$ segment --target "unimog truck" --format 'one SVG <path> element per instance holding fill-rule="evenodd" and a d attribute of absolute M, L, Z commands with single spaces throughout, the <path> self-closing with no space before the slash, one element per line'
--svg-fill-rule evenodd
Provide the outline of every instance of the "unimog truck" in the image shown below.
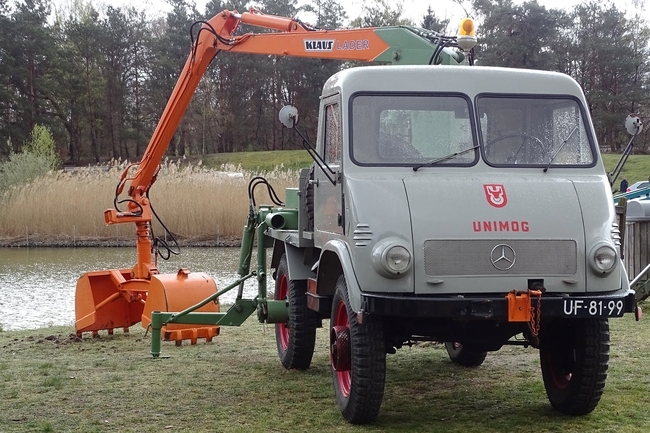
<path fill-rule="evenodd" d="M 307 368 L 313 351 L 315 330 L 322 318 L 329 318 L 331 362 L 337 401 L 344 416 L 353 423 L 376 417 L 383 394 L 386 355 L 409 343 L 422 340 L 444 342 L 451 360 L 468 368 L 480 365 L 488 354 L 521 335 L 517 343 L 539 349 L 543 381 L 552 406 L 562 412 L 579 416 L 595 409 L 605 386 L 609 353 L 608 319 L 636 311 L 635 297 L 620 259 L 620 235 L 608 180 L 600 154 L 582 90 L 572 78 L 558 73 L 482 67 L 389 66 L 356 68 L 340 72 L 328 80 L 322 92 L 316 152 L 323 157 L 323 167 L 303 171 L 295 203 L 297 214 L 293 225 L 278 217 L 290 209 L 270 214 L 266 236 L 274 239 L 271 267 L 276 269 L 276 299 L 289 299 L 289 323 L 276 325 L 279 354 L 286 368 Z"/>
<path fill-rule="evenodd" d="M 76 287 L 76 333 L 127 328 L 138 322 L 151 329 L 153 357 L 161 356 L 161 340 L 212 339 L 222 326 L 238 326 L 256 312 L 259 322 L 275 324 L 278 354 L 285 368 L 300 370 L 310 367 L 318 328 L 328 326 L 330 361 L 337 404 L 346 421 L 361 424 L 377 419 L 384 392 L 387 355 L 416 341 L 443 342 L 452 361 L 466 367 L 480 366 L 488 353 L 510 343 L 538 348 L 546 392 L 553 407 L 566 414 L 585 415 L 597 406 L 605 385 L 609 354 L 608 319 L 637 311 L 635 296 L 621 262 L 620 233 L 610 188 L 583 92 L 573 79 L 559 73 L 473 66 L 474 29 L 471 20 L 463 20 L 457 37 L 409 27 L 331 30 L 315 29 L 298 20 L 266 15 L 253 10 L 243 13 L 224 11 L 199 26 L 186 64 L 136 172 L 125 170 L 116 189 L 115 208 L 104 211 L 106 224 L 135 223 L 137 262 L 133 268 L 84 273 Z M 205 70 L 219 51 L 353 60 L 393 65 L 356 67 L 336 73 L 323 85 L 316 142 L 310 144 L 297 126 L 299 111 L 288 106 L 279 113 L 283 124 L 297 131 L 314 160 L 313 167 L 302 170 L 297 188 L 287 189 L 284 203 L 264 178 L 254 177 L 248 187 L 250 208 L 243 234 L 238 281 L 219 290 L 212 277 L 183 268 L 176 274 L 160 275 L 152 258 L 159 245 L 151 236 L 152 211 L 148 193 L 158 174 L 157 167 Z M 252 300 L 243 298 L 244 281 L 255 276 L 259 292 Z M 236 302 L 221 313 L 219 296 L 237 288 Z M 273 33 L 236 33 L 241 23 L 274 29 Z M 255 189 L 266 185 L 272 204 L 256 204 Z M 276 285 L 272 295 L 267 292 L 267 275 L 272 272 Z M 253 253 L 256 257 L 255 270 L 250 270 Z M 125 190 L 130 198 L 118 199 Z"/>

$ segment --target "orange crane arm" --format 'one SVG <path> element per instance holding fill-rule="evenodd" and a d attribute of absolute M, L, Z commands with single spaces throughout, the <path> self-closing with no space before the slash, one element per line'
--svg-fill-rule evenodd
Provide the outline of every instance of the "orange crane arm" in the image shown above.
<path fill-rule="evenodd" d="M 263 14 L 256 10 L 240 14 L 230 11 L 223 11 L 204 23 L 157 126 L 131 183 L 129 194 L 136 201 L 146 193 L 152 184 L 156 171 L 201 79 L 215 55 L 220 51 L 338 59 L 345 60 L 372 61 L 390 47 L 374 33 L 374 29 L 328 30 L 310 30 L 303 24 L 293 19 Z M 231 36 L 241 23 L 278 30 L 280 33 L 255 34 L 249 33 L 239 36 Z M 314 36 L 312 40 L 305 40 L 305 33 Z"/>
<path fill-rule="evenodd" d="M 115 208 L 104 211 L 105 224 L 135 223 L 137 236 L 137 262 L 132 271 L 132 277 L 145 279 L 158 272 L 151 258 L 150 223 L 152 219 L 152 211 L 147 194 L 155 179 L 159 165 L 201 79 L 215 55 L 220 51 L 327 59 L 332 59 L 401 64 L 458 64 L 466 61 L 463 52 L 468 53 L 470 65 L 472 57 L 471 47 L 476 43 L 473 24 L 469 19 L 462 23 L 457 37 L 444 36 L 436 32 L 408 26 L 327 30 L 313 28 L 297 19 L 267 15 L 255 9 L 240 14 L 235 11 L 224 10 L 202 24 L 184 67 L 134 175 L 129 178 L 130 166 L 125 169 L 116 190 Z M 234 35 L 241 23 L 276 30 L 270 33 Z M 117 211 L 118 198 L 129 180 L 128 212 Z"/>
<path fill-rule="evenodd" d="M 130 184 L 129 193 L 134 202 L 140 202 L 155 180 L 156 171 L 202 77 L 215 55 L 220 51 L 302 57 L 391 63 L 422 64 L 432 63 L 432 51 L 438 49 L 442 52 L 442 45 L 446 40 L 437 33 L 409 27 L 362 28 L 329 30 L 314 29 L 295 19 L 264 14 L 256 9 L 240 14 L 235 11 L 224 10 L 203 24 L 165 109 Z M 241 23 L 276 30 L 277 32 L 260 34 L 248 33 L 238 36 L 232 36 Z M 131 222 L 133 218 L 120 218 L 128 215 L 110 211 L 105 218 L 107 223 Z M 131 215 L 141 211 L 133 212 L 140 207 L 130 203 Z M 454 59 L 459 63 L 464 59 L 460 57 Z M 117 188 L 120 194 L 124 184 Z"/>
<path fill-rule="evenodd" d="M 296 19 L 267 15 L 253 9 L 246 13 L 224 10 L 201 25 L 187 60 L 142 158 L 131 177 L 131 165 L 123 171 L 116 190 L 114 208 L 104 211 L 105 224 L 135 223 L 137 238 L 136 244 L 137 260 L 132 269 L 91 272 L 81 277 L 77 285 L 76 320 L 77 333 L 132 326 L 140 315 L 145 315 L 143 305 L 145 298 L 167 299 L 168 294 L 177 295 L 189 287 L 191 293 L 200 294 L 205 292 L 205 281 L 211 282 L 210 278 L 188 282 L 187 272 L 180 272 L 176 275 L 160 275 L 152 256 L 151 220 L 154 215 L 147 196 L 156 176 L 160 163 L 201 79 L 215 55 L 221 51 L 260 54 L 403 64 L 458 64 L 464 61 L 465 55 L 448 47 L 457 47 L 469 55 L 471 64 L 471 47 L 476 41 L 471 20 L 462 27 L 458 37 L 448 37 L 427 30 L 404 26 L 394 27 L 324 30 L 312 28 Z M 241 23 L 276 30 L 271 33 L 234 35 Z M 124 212 L 117 209 L 118 199 L 127 184 L 129 198 L 125 200 L 129 209 Z M 159 302 L 146 302 L 158 308 Z"/>

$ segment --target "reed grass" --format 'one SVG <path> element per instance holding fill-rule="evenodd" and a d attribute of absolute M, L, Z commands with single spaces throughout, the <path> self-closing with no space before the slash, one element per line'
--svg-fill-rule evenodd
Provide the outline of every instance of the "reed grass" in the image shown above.
<path fill-rule="evenodd" d="M 299 170 L 292 167 L 308 165 L 303 151 L 278 151 L 220 155 L 221 159 L 209 158 L 210 170 L 199 162 L 192 165 L 184 164 L 180 161 L 167 161 L 163 164 L 157 181 L 149 192 L 153 207 L 170 231 L 189 243 L 200 240 L 229 243 L 229 240 L 240 238 L 248 210 L 247 186 L 250 179 L 262 173 L 270 182 L 283 200 L 285 187 L 297 187 Z M 90 167 L 70 172 L 51 172 L 25 185 L 13 186 L 0 195 L 0 238 L 5 244 L 36 245 L 82 245 L 90 240 L 114 240 L 124 242 L 135 241 L 133 224 L 105 226 L 103 216 L 104 209 L 112 208 L 116 186 L 127 163 L 114 161 L 106 167 Z M 650 155 L 631 155 L 617 183 L 626 175 L 630 183 L 646 179 L 650 171 Z M 612 171 L 620 155 L 603 155 L 607 171 Z M 271 203 L 267 195 L 260 190 L 257 203 Z M 156 235 L 163 235 L 161 225 L 154 223 L 153 228 Z M 229 155 L 237 165 L 227 162 Z M 274 169 L 269 169 L 271 163 L 277 163 Z"/>
<path fill-rule="evenodd" d="M 50 173 L 30 183 L 7 191 L 1 199 L 2 210 L 0 214 L 0 238 L 9 239 L 29 238 L 52 244 L 63 244 L 91 239 L 118 239 L 127 240 L 135 238 L 133 224 L 105 225 L 103 215 L 105 209 L 112 208 L 117 184 L 127 164 L 114 161 L 107 169 L 91 167 L 69 172 L 59 171 Z M 181 239 L 198 240 L 239 238 L 248 213 L 248 199 L 247 188 L 249 180 L 258 174 L 232 165 L 223 165 L 220 171 L 204 169 L 201 164 L 187 165 L 167 161 L 162 165 L 156 181 L 150 192 L 152 206 L 167 228 Z M 285 170 L 280 167 L 263 175 L 271 183 L 280 198 L 284 199 L 284 188 L 297 186 L 298 172 L 294 170 Z M 256 198 L 257 203 L 270 203 L 265 187 Z M 155 235 L 163 235 L 161 224 L 154 222 L 153 227 Z M 126 203 L 118 204 L 119 210 L 127 210 Z M 129 198 L 123 193 L 119 199 Z"/>

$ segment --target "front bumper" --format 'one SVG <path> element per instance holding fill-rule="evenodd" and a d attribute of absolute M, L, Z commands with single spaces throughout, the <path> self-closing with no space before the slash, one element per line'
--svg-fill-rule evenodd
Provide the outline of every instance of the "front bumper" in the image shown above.
<path fill-rule="evenodd" d="M 362 309 L 365 313 L 386 316 L 412 318 L 473 319 L 479 319 L 508 322 L 508 298 L 504 295 L 472 296 L 410 296 L 388 295 L 373 293 L 362 293 Z M 637 305 L 634 290 L 620 290 L 615 292 L 575 296 L 547 294 L 541 296 L 541 301 L 534 297 L 531 301 L 531 306 L 537 308 L 539 302 L 539 307 L 542 318 L 551 317 L 580 318 L 597 318 L 620 317 L 627 313 L 635 313 Z"/>

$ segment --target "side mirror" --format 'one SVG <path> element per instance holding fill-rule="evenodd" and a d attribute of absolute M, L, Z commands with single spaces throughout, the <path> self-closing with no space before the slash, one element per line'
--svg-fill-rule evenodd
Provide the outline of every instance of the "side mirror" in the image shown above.
<path fill-rule="evenodd" d="M 632 113 L 633 114 L 628 115 L 625 122 L 625 127 L 627 131 L 630 135 L 636 136 L 638 134 L 642 131 L 643 125 L 642 121 L 636 114 Z"/>
<path fill-rule="evenodd" d="M 290 105 L 285 105 L 279 112 L 279 119 L 282 124 L 286 127 L 290 129 L 294 128 L 298 121 L 298 111 L 295 107 Z"/>

